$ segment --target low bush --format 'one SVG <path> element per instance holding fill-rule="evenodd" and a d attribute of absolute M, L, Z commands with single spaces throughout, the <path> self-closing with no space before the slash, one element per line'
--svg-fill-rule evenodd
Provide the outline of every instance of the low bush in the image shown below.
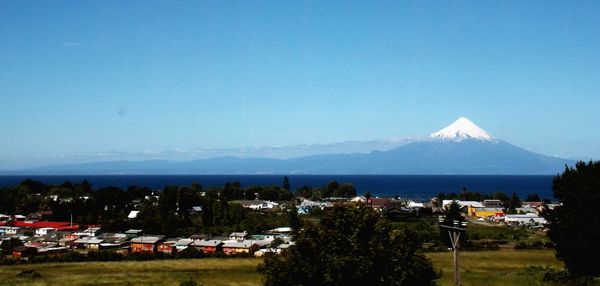
<path fill-rule="evenodd" d="M 524 241 L 518 241 L 515 246 L 514 248 L 518 250 L 527 249 L 548 249 L 553 247 L 552 243 L 547 241 L 546 242 L 539 240 L 538 240 L 528 243 Z"/>
<path fill-rule="evenodd" d="M 67 262 L 86 262 L 99 261 L 103 262 L 114 261 L 142 261 L 168 259 L 210 258 L 208 257 L 221 258 L 244 258 L 253 257 L 253 253 L 240 253 L 229 255 L 221 252 L 213 253 L 206 253 L 192 248 L 188 248 L 173 255 L 161 252 L 151 253 L 129 253 L 125 255 L 112 250 L 96 251 L 91 251 L 87 253 L 88 254 L 75 251 L 70 251 L 66 253 L 57 255 L 41 255 L 32 257 L 27 260 L 11 258 L 0 258 L 0 265 L 32 264 L 39 263 L 47 263 L 56 262 L 60 263 Z"/>
<path fill-rule="evenodd" d="M 17 277 L 22 278 L 33 278 L 33 279 L 37 278 L 41 278 L 42 276 L 40 273 L 33 269 L 29 269 L 21 271 L 17 274 Z"/>
<path fill-rule="evenodd" d="M 486 240 L 482 241 L 469 241 L 463 248 L 464 250 L 475 251 L 486 251 L 499 250 L 499 243 L 496 241 L 489 241 Z"/>
<path fill-rule="evenodd" d="M 195 281 L 190 278 L 190 279 L 185 280 L 180 282 L 180 286 L 198 286 L 198 285 Z"/>
<path fill-rule="evenodd" d="M 126 259 L 127 258 L 123 255 L 114 251 L 98 251 L 94 252 L 89 252 L 87 255 L 86 260 L 89 261 L 121 261 Z"/>
<path fill-rule="evenodd" d="M 207 256 L 204 252 L 196 250 L 195 248 L 191 247 L 189 247 L 175 254 L 175 258 L 177 259 L 192 258 L 202 258 Z"/>

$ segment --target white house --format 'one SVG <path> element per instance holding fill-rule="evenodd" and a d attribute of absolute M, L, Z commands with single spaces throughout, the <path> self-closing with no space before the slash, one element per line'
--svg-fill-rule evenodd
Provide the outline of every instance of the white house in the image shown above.
<path fill-rule="evenodd" d="M 442 203 L 442 207 L 445 208 L 446 206 L 454 201 L 455 201 L 462 207 L 472 207 L 476 208 L 478 207 L 482 208 L 485 206 L 480 202 L 474 201 L 470 201 L 452 200 L 443 200 Z"/>
<path fill-rule="evenodd" d="M 194 240 L 186 238 L 185 238 L 177 241 L 175 245 L 177 251 L 181 251 L 188 248 L 194 241 Z"/>
<path fill-rule="evenodd" d="M 2 226 L 1 228 L 0 226 L 0 231 L 2 234 L 9 235 L 16 235 L 17 233 L 20 229 L 20 227 L 6 226 Z"/>
<path fill-rule="evenodd" d="M 132 219 L 136 218 L 140 211 L 134 210 L 130 211 L 130 212 L 127 217 L 129 218 L 127 219 Z"/>
<path fill-rule="evenodd" d="M 50 234 L 56 232 L 56 229 L 54 228 L 47 227 L 43 228 L 39 228 L 35 230 L 35 235 L 38 236 L 42 236 Z"/>
<path fill-rule="evenodd" d="M 538 213 L 538 210 L 535 208 L 528 207 L 525 207 L 521 208 L 515 208 L 515 211 L 519 214 L 533 213 L 536 214 Z"/>
<path fill-rule="evenodd" d="M 271 201 L 255 200 L 245 200 L 241 201 L 238 201 L 243 207 L 253 209 L 253 210 L 270 209 L 276 208 L 280 205 L 279 204 Z"/>
<path fill-rule="evenodd" d="M 357 196 L 353 198 L 349 201 L 353 202 L 362 203 L 366 203 L 367 200 L 366 197 L 362 196 Z"/>
<path fill-rule="evenodd" d="M 411 200 L 409 200 L 407 204 L 407 207 L 410 208 L 423 208 L 424 206 L 424 204 L 422 203 L 418 203 Z"/>
<path fill-rule="evenodd" d="M 288 234 L 292 232 L 292 228 L 290 227 L 280 227 L 270 230 L 271 233 L 275 233 Z"/>
<path fill-rule="evenodd" d="M 4 234 L 9 235 L 16 235 L 17 233 L 21 228 L 17 226 L 1 226 L 0 229 L 1 227 L 4 231 Z"/>
<path fill-rule="evenodd" d="M 100 228 L 98 227 L 90 227 L 86 229 L 85 230 L 73 233 L 73 235 L 77 235 L 79 238 L 86 237 L 95 237 L 99 235 L 100 233 Z"/>
<path fill-rule="evenodd" d="M 506 224 L 527 225 L 539 225 L 547 223 L 547 222 L 544 217 L 539 217 L 537 214 L 533 213 L 527 213 L 525 214 L 512 214 L 506 215 L 504 220 Z"/>
<path fill-rule="evenodd" d="M 249 234 L 245 231 L 243 232 L 234 232 L 229 235 L 229 239 L 232 240 L 241 241 L 245 239 L 248 235 Z"/>

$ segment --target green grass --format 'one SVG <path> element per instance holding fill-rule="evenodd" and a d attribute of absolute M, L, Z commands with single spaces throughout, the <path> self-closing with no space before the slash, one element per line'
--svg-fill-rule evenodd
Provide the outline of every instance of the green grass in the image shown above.
<path fill-rule="evenodd" d="M 209 285 L 233 285 L 240 286 L 261 285 L 261 277 L 256 271 L 256 266 L 263 260 L 252 258 L 220 259 L 215 258 L 199 259 L 164 260 L 144 261 L 110 262 L 60 263 L 36 264 L 0 267 L 0 284 L 5 285 L 67 285 L 71 286 L 78 285 L 178 285 L 182 281 L 191 278 L 200 284 Z M 35 269 L 43 276 L 37 279 L 29 278 L 17 278 L 16 275 L 21 271 L 27 269 Z"/>
<path fill-rule="evenodd" d="M 542 271 L 532 271 L 527 266 L 548 266 L 556 268 L 562 268 L 563 264 L 554 257 L 553 251 L 549 250 L 505 250 L 501 251 L 463 252 L 460 254 L 461 260 L 461 285 L 487 285 L 491 286 L 498 285 L 546 285 L 541 283 Z M 453 257 L 451 252 L 444 252 L 440 253 L 431 253 L 427 254 L 438 270 L 442 270 L 442 277 L 438 280 L 438 284 L 443 285 L 453 285 Z"/>
<path fill-rule="evenodd" d="M 208 258 L 198 259 L 112 262 L 57 263 L 4 266 L 0 267 L 0 285 L 67 285 L 71 286 L 82 285 L 178 285 L 182 281 L 190 277 L 200 284 L 209 285 L 261 285 L 261 277 L 256 271 L 256 266 L 263 260 L 255 258 L 233 258 L 227 259 Z M 527 266 L 550 266 L 556 268 L 562 268 L 562 263 L 555 259 L 552 250 L 504 250 L 502 251 L 465 252 L 461 254 L 461 266 L 462 285 L 543 285 L 540 281 L 542 271 L 527 270 Z M 438 280 L 438 285 L 453 285 L 452 252 L 427 253 L 437 269 L 442 270 L 442 277 Z M 36 279 L 15 277 L 19 272 L 26 269 L 36 269 L 43 277 Z"/>
<path fill-rule="evenodd" d="M 477 223 L 471 223 L 467 228 L 467 236 L 469 240 L 487 239 L 496 240 L 519 241 L 523 241 L 530 242 L 538 240 L 541 241 L 546 241 L 548 240 L 545 233 L 521 227 L 510 227 L 503 225 L 492 225 Z"/>

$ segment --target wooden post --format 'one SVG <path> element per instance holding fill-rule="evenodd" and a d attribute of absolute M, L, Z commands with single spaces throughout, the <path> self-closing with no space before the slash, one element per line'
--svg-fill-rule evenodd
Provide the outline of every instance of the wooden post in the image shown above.
<path fill-rule="evenodd" d="M 451 241 L 453 249 L 454 267 L 454 281 L 456 286 L 460 286 L 460 264 L 459 249 L 458 251 L 459 246 L 460 232 L 458 231 L 449 231 L 449 234 Z"/>

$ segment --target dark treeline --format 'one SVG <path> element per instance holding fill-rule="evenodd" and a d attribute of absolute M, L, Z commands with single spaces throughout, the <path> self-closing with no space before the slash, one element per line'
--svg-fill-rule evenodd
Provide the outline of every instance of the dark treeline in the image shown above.
<path fill-rule="evenodd" d="M 217 253 L 205 253 L 190 246 L 184 250 L 171 254 L 161 252 L 149 253 L 123 253 L 112 250 L 92 251 L 85 253 L 73 251 L 57 255 L 40 255 L 32 257 L 26 260 L 22 259 L 12 259 L 4 256 L 0 256 L 0 265 L 19 265 L 26 264 L 49 263 L 86 262 L 99 261 L 103 262 L 112 261 L 143 261 L 167 259 L 179 259 L 202 258 L 228 258 L 251 257 L 253 255 L 246 253 L 242 253 L 226 255 L 221 252 Z"/>
<path fill-rule="evenodd" d="M 325 186 L 321 188 L 312 188 L 306 185 L 305 185 L 297 190 L 297 196 L 307 198 L 313 200 L 318 200 L 323 198 L 332 197 L 352 197 L 356 196 L 356 189 L 352 184 L 348 183 L 344 183 L 340 184 L 336 181 L 332 181 Z"/>
<path fill-rule="evenodd" d="M 253 200 L 257 199 L 283 202 L 283 206 L 294 200 L 295 196 L 289 189 L 289 181 L 285 177 L 282 186 L 255 186 L 242 188 L 238 182 L 227 183 L 222 187 L 203 188 L 199 183 L 188 186 L 169 186 L 160 191 L 154 191 L 147 187 L 131 186 L 125 190 L 115 187 L 107 187 L 94 190 L 89 182 L 83 181 L 79 183 L 65 182 L 59 185 L 49 185 L 28 179 L 13 187 L 0 188 L 0 213 L 11 215 L 18 214 L 24 215 L 44 211 L 51 212 L 44 219 L 55 221 L 69 221 L 72 216 L 74 224 L 83 225 L 101 225 L 105 231 L 124 231 L 128 229 L 143 229 L 146 233 L 163 234 L 170 236 L 190 235 L 195 233 L 218 234 L 244 230 L 253 233 L 290 224 L 290 212 L 267 212 L 253 211 L 231 201 L 239 200 Z M 353 197 L 356 193 L 352 185 L 332 182 L 325 187 L 315 189 L 322 197 L 333 196 Z M 128 214 L 134 210 L 140 211 L 135 219 L 128 219 Z M 295 191 L 299 195 L 303 195 L 306 189 L 313 189 L 306 187 Z"/>

